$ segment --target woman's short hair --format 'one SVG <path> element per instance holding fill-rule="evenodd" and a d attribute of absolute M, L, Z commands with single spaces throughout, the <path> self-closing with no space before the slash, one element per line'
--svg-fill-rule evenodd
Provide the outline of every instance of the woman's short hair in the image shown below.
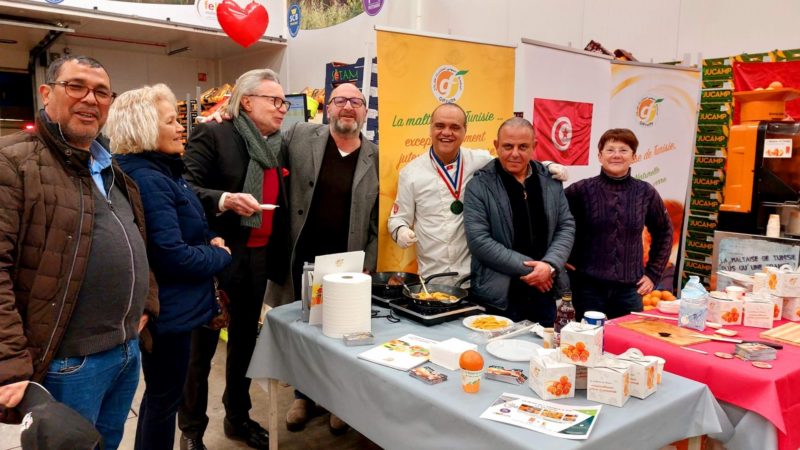
<path fill-rule="evenodd" d="M 247 95 L 253 94 L 258 88 L 263 81 L 271 81 L 280 84 L 278 76 L 272 69 L 256 69 L 243 73 L 237 80 L 226 109 L 233 117 L 238 117 L 240 110 L 242 98 Z"/>
<path fill-rule="evenodd" d="M 598 144 L 598 151 L 602 151 L 606 143 L 610 141 L 615 141 L 623 143 L 629 146 L 635 155 L 639 143 L 636 136 L 630 129 L 618 128 L 614 128 L 606 131 L 601 137 Z"/>
<path fill-rule="evenodd" d="M 105 133 L 109 139 L 112 153 L 121 154 L 139 153 L 156 150 L 159 131 L 159 116 L 157 105 L 162 100 L 176 106 L 176 97 L 169 87 L 164 84 L 157 84 L 125 92 L 117 97 L 111 106 L 105 128 Z"/>

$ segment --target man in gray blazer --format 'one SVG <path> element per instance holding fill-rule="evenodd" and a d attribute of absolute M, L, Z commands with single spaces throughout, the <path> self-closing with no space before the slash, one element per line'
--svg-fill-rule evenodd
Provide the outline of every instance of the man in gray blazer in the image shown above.
<path fill-rule="evenodd" d="M 303 262 L 313 262 L 318 255 L 361 250 L 366 251 L 365 264 L 367 270 L 375 271 L 377 260 L 378 198 L 378 147 L 366 139 L 360 132 L 366 118 L 367 110 L 364 97 L 354 85 L 347 83 L 333 90 L 327 106 L 330 125 L 298 123 L 284 135 L 284 150 L 289 169 L 289 197 L 290 221 L 288 242 L 290 246 L 290 275 L 282 285 L 270 281 L 267 288 L 266 301 L 271 307 L 295 301 L 298 297 Z M 308 397 L 296 390 L 296 399 L 287 414 L 287 428 L 291 431 L 303 430 L 314 404 Z M 347 425 L 332 414 L 330 420 L 331 431 L 336 434 L 347 430 Z"/>

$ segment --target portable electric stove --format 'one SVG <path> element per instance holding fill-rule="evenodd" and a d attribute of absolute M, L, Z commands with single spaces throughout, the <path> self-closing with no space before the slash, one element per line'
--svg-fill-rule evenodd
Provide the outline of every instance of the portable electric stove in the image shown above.
<path fill-rule="evenodd" d="M 415 321 L 424 325 L 429 326 L 485 312 L 483 307 L 465 300 L 455 305 L 447 307 L 427 307 L 413 303 L 410 299 L 404 298 L 386 298 L 373 295 L 372 297 L 373 303 L 390 309 L 397 314 Z"/>

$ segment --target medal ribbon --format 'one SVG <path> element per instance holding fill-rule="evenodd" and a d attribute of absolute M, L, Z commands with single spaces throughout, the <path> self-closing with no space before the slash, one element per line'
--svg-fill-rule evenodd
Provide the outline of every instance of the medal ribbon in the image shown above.
<path fill-rule="evenodd" d="M 456 172 L 452 179 L 446 168 L 446 166 L 436 155 L 432 148 L 429 151 L 431 159 L 436 162 L 435 166 L 440 177 L 444 182 L 453 197 L 458 201 L 460 197 L 463 178 L 463 168 L 461 162 L 461 158 L 460 149 L 456 161 Z"/>

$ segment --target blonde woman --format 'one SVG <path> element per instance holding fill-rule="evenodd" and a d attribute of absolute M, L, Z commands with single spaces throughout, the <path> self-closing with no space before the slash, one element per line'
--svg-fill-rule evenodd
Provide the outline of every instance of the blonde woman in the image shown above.
<path fill-rule="evenodd" d="M 183 166 L 182 155 L 184 150 L 181 135 L 183 128 L 177 120 L 176 98 L 167 85 L 160 84 L 129 91 L 119 96 L 110 109 L 106 129 L 112 152 L 122 168 L 139 185 L 145 212 L 148 258 L 159 286 L 160 314 L 158 321 L 148 324 L 153 336 L 153 350 L 142 358 L 146 388 L 141 404 L 134 448 L 152 450 L 173 448 L 176 414 L 181 401 L 189 360 L 192 330 L 209 322 L 216 307 L 213 277 L 231 262 L 230 252 L 221 238 L 212 236 L 200 201 L 182 178 Z"/>

